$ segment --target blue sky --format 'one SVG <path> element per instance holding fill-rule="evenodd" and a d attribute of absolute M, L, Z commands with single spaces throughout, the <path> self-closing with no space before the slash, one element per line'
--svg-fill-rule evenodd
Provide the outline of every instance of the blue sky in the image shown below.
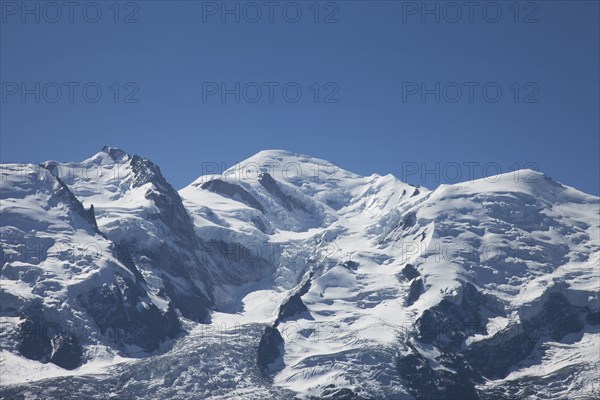
<path fill-rule="evenodd" d="M 2 89 L 0 124 L 2 162 L 35 162 L 50 159 L 64 161 L 85 159 L 107 144 L 153 159 L 177 189 L 199 177 L 208 162 L 229 166 L 263 149 L 284 149 L 325 158 L 359 174 L 391 173 L 410 182 L 431 187 L 518 167 L 536 168 L 564 183 L 594 194 L 600 194 L 599 57 L 599 1 L 580 1 L 498 2 L 481 2 L 472 10 L 460 2 L 347 1 L 317 3 L 313 1 L 277 2 L 267 7 L 261 2 L 228 2 L 225 11 L 221 2 L 179 1 L 122 2 L 116 8 L 113 1 L 82 2 L 70 11 L 60 2 L 20 2 L 1 1 L 0 58 Z"/>

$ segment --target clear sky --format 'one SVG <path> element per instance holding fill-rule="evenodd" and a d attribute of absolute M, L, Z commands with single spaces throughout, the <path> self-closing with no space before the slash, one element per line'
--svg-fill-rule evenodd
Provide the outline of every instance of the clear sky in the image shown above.
<path fill-rule="evenodd" d="M 173 185 L 180 189 L 200 175 L 207 164 L 215 162 L 227 167 L 263 149 L 284 149 L 328 159 L 349 170 L 366 175 L 392 173 L 410 183 L 429 186 L 522 167 L 536 168 L 564 183 L 594 194 L 600 194 L 599 57 L 599 1 L 477 2 L 472 7 L 463 2 L 350 1 L 240 2 L 159 1 L 120 2 L 106 1 L 69 3 L 1 0 L 1 162 L 75 161 L 87 158 L 108 144 L 153 159 Z"/>

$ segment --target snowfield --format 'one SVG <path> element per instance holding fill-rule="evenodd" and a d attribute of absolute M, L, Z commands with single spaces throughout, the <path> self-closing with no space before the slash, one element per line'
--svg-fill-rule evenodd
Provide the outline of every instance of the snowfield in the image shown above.
<path fill-rule="evenodd" d="M 3 398 L 234 399 L 294 398 L 359 399 L 593 399 L 600 394 L 600 199 L 559 183 L 539 172 L 524 170 L 430 190 L 403 183 L 391 175 L 360 176 L 320 159 L 279 150 L 263 151 L 217 175 L 203 176 L 176 192 L 152 161 L 108 147 L 83 162 L 34 165 L 2 164 L 0 224 L 2 236 L 0 392 Z"/>

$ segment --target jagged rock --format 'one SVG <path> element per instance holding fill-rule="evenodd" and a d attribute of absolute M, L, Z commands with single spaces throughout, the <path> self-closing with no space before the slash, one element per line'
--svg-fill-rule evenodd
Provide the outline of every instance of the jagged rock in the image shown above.
<path fill-rule="evenodd" d="M 548 299 L 544 304 L 542 313 L 537 316 L 533 319 L 533 325 L 539 329 L 546 330 L 552 339 L 559 342 L 566 334 L 577 332 L 583 328 L 583 324 L 580 319 L 577 307 L 571 305 L 565 297 L 560 293 L 551 293 Z"/>
<path fill-rule="evenodd" d="M 424 287 L 423 282 L 421 278 L 417 278 L 412 281 L 412 282 L 409 289 L 409 293 L 406 299 L 406 305 L 409 306 L 413 305 L 419 298 L 420 296 L 424 291 Z"/>
<path fill-rule="evenodd" d="M 52 346 L 51 341 L 47 334 L 46 325 L 40 306 L 28 308 L 22 317 L 24 320 L 19 327 L 20 341 L 18 349 L 21 354 L 29 359 L 47 362 L 52 350 Z"/>
<path fill-rule="evenodd" d="M 329 385 L 331 386 L 324 389 L 319 397 L 320 399 L 339 400 L 354 400 L 363 399 L 363 397 L 357 395 L 352 389 L 348 388 L 337 388 L 333 385 Z"/>
<path fill-rule="evenodd" d="M 102 334 L 108 334 L 114 342 L 121 346 L 126 345 L 135 345 L 147 352 L 155 351 L 162 342 L 177 335 L 181 332 L 181 326 L 172 306 L 163 314 L 153 303 L 143 307 L 138 306 L 144 293 L 137 285 L 129 285 L 119 288 L 104 285 L 100 288 L 96 288 L 85 294 L 80 296 L 79 300 L 92 317 L 101 330 Z"/>
<path fill-rule="evenodd" d="M 76 336 L 65 334 L 57 334 L 52 340 L 52 346 L 53 350 L 50 359 L 51 362 L 65 369 L 72 369 L 76 368 L 81 364 L 83 352 L 82 353 L 82 348 Z"/>
<path fill-rule="evenodd" d="M 268 374 L 270 366 L 283 356 L 284 348 L 284 341 L 280 333 L 276 327 L 267 326 L 262 334 L 257 351 L 257 363 L 259 367 L 264 374 Z"/>
<path fill-rule="evenodd" d="M 350 261 L 346 261 L 341 265 L 344 267 L 352 271 L 356 271 L 358 269 L 359 265 L 359 263 L 349 260 Z"/>
<path fill-rule="evenodd" d="M 290 211 L 294 209 L 298 209 L 307 212 L 306 208 L 300 201 L 295 198 L 284 193 L 281 189 L 277 183 L 269 173 L 261 173 L 259 176 L 259 180 L 260 184 L 280 202 L 283 207 Z"/>
<path fill-rule="evenodd" d="M 401 229 L 407 230 L 414 226 L 416 223 L 416 214 L 411 212 L 406 215 L 403 219 L 400 225 Z"/>
<path fill-rule="evenodd" d="M 72 211 L 72 212 L 80 217 L 89 224 L 92 231 L 97 234 L 105 238 L 107 238 L 105 234 L 99 230 L 95 216 L 93 205 L 87 211 L 83 205 L 72 192 L 59 175 L 57 165 L 54 163 L 43 163 L 38 165 L 47 170 L 56 180 L 59 186 L 59 188 L 54 199 L 51 199 L 51 204 L 57 204 L 61 202 L 67 205 Z"/>
<path fill-rule="evenodd" d="M 280 306 L 278 317 L 276 321 L 275 326 L 280 322 L 286 319 L 292 318 L 297 315 L 308 311 L 308 309 L 302 300 L 302 296 L 307 293 L 310 288 L 311 283 L 309 279 L 297 292 L 290 296 L 288 300 Z"/>
<path fill-rule="evenodd" d="M 412 264 L 408 263 L 402 270 L 402 275 L 409 281 L 415 278 L 420 276 L 420 274 L 417 270 Z"/>
<path fill-rule="evenodd" d="M 217 179 L 213 179 L 201 185 L 201 188 L 214 192 L 235 200 L 241 201 L 263 213 L 265 212 L 264 208 L 256 198 L 244 189 L 241 186 Z"/>
<path fill-rule="evenodd" d="M 488 378 L 504 378 L 515 367 L 532 353 L 540 339 L 549 338 L 558 342 L 567 334 L 580 331 L 584 324 L 580 321 L 577 307 L 571 305 L 561 293 L 550 293 L 539 314 L 532 318 L 524 321 L 519 325 L 498 333 L 491 338 L 482 341 L 471 346 L 466 353 L 466 357 L 470 364 Z"/>
<path fill-rule="evenodd" d="M 486 304 L 486 298 L 478 292 L 476 288 L 470 283 L 465 283 L 460 304 L 444 298 L 440 303 L 433 307 L 424 311 L 422 315 L 417 322 L 419 335 L 419 339 L 425 343 L 435 344 L 443 349 L 449 350 L 459 348 L 466 337 L 475 333 L 485 333 L 485 326 L 479 309 Z"/>
<path fill-rule="evenodd" d="M 73 369 L 79 366 L 82 361 L 83 350 L 77 338 L 71 332 L 66 332 L 64 327 L 59 324 L 48 322 L 44 317 L 41 305 L 33 305 L 24 311 L 23 316 L 24 320 L 20 325 L 19 330 L 21 339 L 18 348 L 19 352 L 27 358 L 40 361 L 44 363 L 51 362 L 65 369 Z"/>
<path fill-rule="evenodd" d="M 463 361 L 461 356 L 457 354 L 448 354 L 446 362 L 449 368 L 445 369 L 433 369 L 424 357 L 420 355 L 414 347 L 409 345 L 411 349 L 411 353 L 400 357 L 397 364 L 398 371 L 405 381 L 412 395 L 418 400 L 477 400 L 480 398 L 473 382 L 478 377 Z"/>

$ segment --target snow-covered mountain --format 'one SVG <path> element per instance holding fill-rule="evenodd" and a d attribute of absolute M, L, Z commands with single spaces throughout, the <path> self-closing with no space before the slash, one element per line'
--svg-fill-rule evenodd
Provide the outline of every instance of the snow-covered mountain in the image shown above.
<path fill-rule="evenodd" d="M 2 235 L 0 395 L 9 398 L 292 398 L 503 399 L 526 398 L 553 399 L 596 398 L 600 383 L 600 199 L 561 184 L 540 173 L 526 170 L 430 190 L 405 184 L 391 175 L 359 176 L 322 159 L 280 151 L 263 151 L 218 175 L 202 176 L 177 193 L 151 161 L 115 148 L 107 148 L 81 163 L 2 164 L 0 225 Z"/>

